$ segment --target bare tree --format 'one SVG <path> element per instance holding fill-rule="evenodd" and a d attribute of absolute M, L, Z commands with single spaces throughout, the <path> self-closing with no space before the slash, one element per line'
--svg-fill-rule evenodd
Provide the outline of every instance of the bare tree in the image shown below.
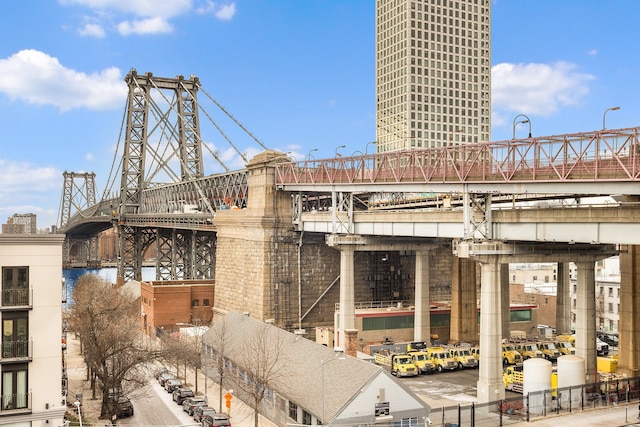
<path fill-rule="evenodd" d="M 124 293 L 106 280 L 96 275 L 84 275 L 78 279 L 73 295 L 74 304 L 71 309 L 69 321 L 70 330 L 77 334 L 83 349 L 85 361 L 89 371 L 98 382 L 103 394 L 101 416 L 110 419 L 117 413 L 117 400 L 129 390 L 137 389 L 147 381 L 144 372 L 144 365 L 156 355 L 143 346 L 140 339 L 139 302 L 131 295 Z"/>
<path fill-rule="evenodd" d="M 198 372 L 201 368 L 202 364 L 201 359 L 202 335 L 206 330 L 207 326 L 193 326 L 188 329 L 190 333 L 184 334 L 176 332 L 169 334 L 164 334 L 161 338 L 162 350 L 162 357 L 168 364 L 176 366 L 176 375 L 180 378 L 180 366 L 184 366 L 184 378 L 186 383 L 187 377 L 187 368 L 193 369 L 195 374 L 194 386 L 196 394 L 198 391 Z"/>
<path fill-rule="evenodd" d="M 262 323 L 242 340 L 242 350 L 234 358 L 238 369 L 229 370 L 235 383 L 248 398 L 254 410 L 254 426 L 258 427 L 259 415 L 259 407 L 266 395 L 274 389 L 284 389 L 287 376 L 291 373 L 285 355 L 285 342 L 282 334 L 278 332 L 277 327 L 266 323 Z"/>
<path fill-rule="evenodd" d="M 231 332 L 226 318 L 222 316 L 215 324 L 209 337 L 212 346 L 205 345 L 205 354 L 203 354 L 205 375 L 209 376 L 209 366 L 212 365 L 217 375 L 219 390 L 219 407 L 218 412 L 222 413 L 222 403 L 223 395 L 222 391 L 225 383 L 225 370 L 226 346 L 229 341 Z"/>

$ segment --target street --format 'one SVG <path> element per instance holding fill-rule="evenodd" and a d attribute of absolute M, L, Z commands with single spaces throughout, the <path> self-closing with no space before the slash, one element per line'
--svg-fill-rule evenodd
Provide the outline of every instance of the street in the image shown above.
<path fill-rule="evenodd" d="M 135 425 L 174 426 L 179 425 L 200 426 L 195 421 L 182 410 L 182 406 L 175 403 L 172 399 L 172 394 L 166 392 L 154 378 L 150 378 L 148 384 L 143 388 L 130 397 L 134 406 L 134 417 L 119 419 L 117 423 L 123 425 Z"/>

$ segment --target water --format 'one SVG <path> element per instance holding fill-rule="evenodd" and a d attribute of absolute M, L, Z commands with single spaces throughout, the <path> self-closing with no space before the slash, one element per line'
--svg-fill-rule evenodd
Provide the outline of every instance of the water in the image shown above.
<path fill-rule="evenodd" d="M 115 283 L 117 276 L 117 268 L 113 267 L 107 268 L 85 268 L 63 269 L 62 275 L 65 281 L 65 294 L 67 297 L 67 305 L 73 303 L 72 296 L 73 290 L 75 289 L 75 285 L 78 278 L 86 274 L 95 274 L 106 279 L 112 283 Z M 142 280 L 145 281 L 155 280 L 155 267 L 142 267 Z"/>

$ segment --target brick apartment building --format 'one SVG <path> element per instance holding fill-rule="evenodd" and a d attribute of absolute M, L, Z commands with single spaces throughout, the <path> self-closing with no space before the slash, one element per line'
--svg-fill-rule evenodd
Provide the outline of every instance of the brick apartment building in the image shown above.
<path fill-rule="evenodd" d="M 140 286 L 141 308 L 141 320 L 144 333 L 150 336 L 156 336 L 158 331 L 174 332 L 178 330 L 180 326 L 191 325 L 197 326 L 210 325 L 213 315 L 215 280 L 175 280 L 171 281 L 157 281 L 141 282 Z"/>

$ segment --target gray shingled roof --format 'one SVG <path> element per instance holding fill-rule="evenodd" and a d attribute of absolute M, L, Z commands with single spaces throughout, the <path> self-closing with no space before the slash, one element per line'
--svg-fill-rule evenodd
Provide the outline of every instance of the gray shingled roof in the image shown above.
<path fill-rule="evenodd" d="M 308 412 L 319 418 L 322 416 L 322 372 L 324 379 L 324 412 L 326 420 L 331 420 L 371 381 L 379 375 L 386 375 L 391 382 L 397 380 L 381 367 L 345 354 L 338 354 L 343 360 L 332 360 L 338 358 L 332 349 L 274 326 L 267 331 L 285 342 L 285 353 L 278 363 L 285 363 L 286 380 L 282 387 L 273 388 L 281 396 L 286 397 Z M 235 361 L 233 356 L 242 350 L 242 344 L 248 337 L 255 336 L 256 330 L 260 331 L 264 326 L 263 322 L 236 312 L 230 312 L 223 317 L 228 322 L 231 333 L 225 347 L 225 356 Z M 216 349 L 216 330 L 220 323 L 216 322 L 203 337 L 203 342 Z"/>

